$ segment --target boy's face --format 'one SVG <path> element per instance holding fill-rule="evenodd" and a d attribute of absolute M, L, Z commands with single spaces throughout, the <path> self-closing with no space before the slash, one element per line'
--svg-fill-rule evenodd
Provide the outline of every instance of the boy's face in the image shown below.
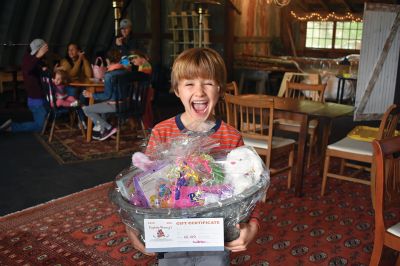
<path fill-rule="evenodd" d="M 191 124 L 195 122 L 204 121 L 211 119 L 213 115 L 214 108 L 219 98 L 219 93 L 220 89 L 216 81 L 207 79 L 199 78 L 195 78 L 193 79 L 183 79 L 178 82 L 178 87 L 175 93 L 180 99 L 184 106 L 185 112 L 182 116 L 182 121 L 186 126 Z"/>
<path fill-rule="evenodd" d="M 53 80 L 54 84 L 58 86 L 62 84 L 62 78 L 60 74 L 56 74 Z"/>

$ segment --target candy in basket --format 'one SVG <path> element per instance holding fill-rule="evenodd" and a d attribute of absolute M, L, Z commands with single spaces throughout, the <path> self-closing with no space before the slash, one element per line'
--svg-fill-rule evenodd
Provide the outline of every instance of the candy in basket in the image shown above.
<path fill-rule="evenodd" d="M 269 175 L 262 160 L 251 147 L 244 146 L 228 151 L 218 149 L 219 143 L 207 136 L 191 135 L 184 135 L 175 139 L 169 145 L 159 145 L 148 157 L 137 152 L 133 157 L 134 164 L 141 168 L 133 167 L 122 172 L 117 178 L 116 183 L 119 191 L 112 191 L 111 198 L 120 207 L 120 213 L 124 223 L 138 230 L 143 234 L 143 218 L 211 218 L 220 217 L 224 218 L 225 241 L 231 241 L 239 236 L 235 225 L 240 222 L 246 222 L 256 203 L 264 198 L 269 182 Z"/>

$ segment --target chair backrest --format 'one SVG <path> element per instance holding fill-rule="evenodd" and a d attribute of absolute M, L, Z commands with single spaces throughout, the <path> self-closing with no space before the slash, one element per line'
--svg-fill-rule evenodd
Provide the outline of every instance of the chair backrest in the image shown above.
<path fill-rule="evenodd" d="M 115 94 L 116 102 L 116 113 L 119 114 L 127 113 L 132 108 L 131 106 L 132 104 L 129 96 L 132 94 L 132 85 L 133 83 L 131 73 L 127 71 L 122 72 L 122 73 L 115 75 L 112 76 L 111 79 L 112 88 Z"/>
<path fill-rule="evenodd" d="M 225 104 L 224 97 L 220 97 L 215 109 L 216 109 L 216 115 L 224 120 L 226 119 L 226 109 Z M 239 95 L 239 92 L 237 84 L 235 81 L 233 81 L 231 82 L 226 84 L 226 86 L 225 93 L 233 95 Z"/>
<path fill-rule="evenodd" d="M 228 93 L 234 95 L 239 95 L 239 92 L 237 84 L 235 81 L 233 81 L 231 82 L 226 84 L 226 88 L 225 93 Z"/>
<path fill-rule="evenodd" d="M 256 100 L 243 98 L 240 96 L 225 94 L 225 99 L 227 114 L 227 123 L 236 128 L 241 133 L 244 138 L 249 138 L 259 140 L 264 140 L 268 144 L 267 157 L 267 168 L 270 164 L 273 131 L 274 103 L 272 97 L 271 100 L 259 99 Z"/>
<path fill-rule="evenodd" d="M 133 101 L 133 111 L 134 115 L 138 116 L 142 116 L 144 114 L 146 107 L 146 101 L 149 90 L 151 85 L 151 81 L 135 81 L 133 84 L 132 96 L 131 97 Z"/>
<path fill-rule="evenodd" d="M 321 102 L 325 101 L 324 100 L 324 91 L 325 93 L 326 84 L 314 84 L 296 83 L 287 81 L 287 85 L 285 93 L 285 97 L 287 97 L 299 99 L 306 99 Z"/>
<path fill-rule="evenodd" d="M 384 226 L 384 212 L 385 208 L 396 207 L 400 206 L 400 136 L 396 136 L 380 140 L 374 140 L 372 143 L 374 151 L 374 156 L 376 165 L 375 188 L 375 222 L 376 220 L 375 230 L 381 230 L 377 226 Z"/>
<path fill-rule="evenodd" d="M 398 124 L 400 117 L 400 106 L 393 104 L 386 110 L 382 118 L 379 128 L 377 138 L 379 140 L 394 136 L 396 128 Z"/>
<path fill-rule="evenodd" d="M 56 90 L 55 86 L 52 81 L 51 75 L 48 73 L 43 73 L 40 78 L 41 84 L 41 86 L 45 93 L 47 102 L 48 102 L 49 108 L 54 109 L 52 110 L 57 110 L 58 106 L 57 108 L 56 101 L 57 101 L 56 96 Z"/>
<path fill-rule="evenodd" d="M 321 77 L 319 74 L 313 73 L 304 73 L 298 72 L 300 73 L 292 72 L 285 72 L 281 83 L 279 91 L 277 96 L 282 97 L 284 97 L 286 91 L 287 81 L 292 82 L 300 83 L 315 84 L 320 84 L 321 82 Z"/>

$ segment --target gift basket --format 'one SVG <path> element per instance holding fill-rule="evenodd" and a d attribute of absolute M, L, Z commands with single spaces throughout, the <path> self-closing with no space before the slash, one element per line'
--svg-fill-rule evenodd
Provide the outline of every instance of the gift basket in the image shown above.
<path fill-rule="evenodd" d="M 248 221 L 249 217 L 257 202 L 263 199 L 270 182 L 268 173 L 263 162 L 254 149 L 250 147 L 244 146 L 228 151 L 219 149 L 219 143 L 207 136 L 196 134 L 185 134 L 174 139 L 168 144 L 161 144 L 144 154 L 136 153 L 132 156 L 133 166 L 124 170 L 115 179 L 115 189 L 110 191 L 110 198 L 118 206 L 120 216 L 125 224 L 139 231 L 144 242 L 144 219 L 211 218 L 224 218 L 224 239 L 228 242 L 237 238 L 239 234 L 236 224 Z"/>

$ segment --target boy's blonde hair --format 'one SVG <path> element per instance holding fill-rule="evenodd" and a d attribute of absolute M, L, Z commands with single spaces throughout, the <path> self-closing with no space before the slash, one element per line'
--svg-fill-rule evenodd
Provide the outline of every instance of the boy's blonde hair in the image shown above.
<path fill-rule="evenodd" d="M 216 81 L 220 89 L 220 93 L 222 96 L 225 90 L 226 80 L 227 74 L 225 64 L 222 58 L 215 50 L 208 48 L 192 48 L 182 52 L 175 60 L 172 68 L 171 77 L 171 84 L 172 88 L 176 93 L 178 90 L 178 84 L 180 80 L 184 79 L 188 79 L 199 78 L 208 79 Z"/>

